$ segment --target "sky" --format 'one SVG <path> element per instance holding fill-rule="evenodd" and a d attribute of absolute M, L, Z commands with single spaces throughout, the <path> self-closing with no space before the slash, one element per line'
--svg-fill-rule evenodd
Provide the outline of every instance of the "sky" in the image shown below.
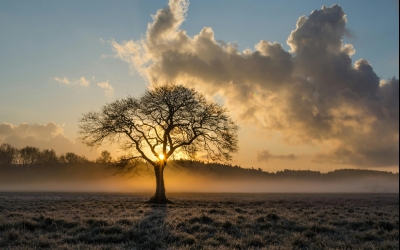
<path fill-rule="evenodd" d="M 141 95 L 149 85 L 166 81 L 183 82 L 198 89 L 209 98 L 225 105 L 239 126 L 239 152 L 233 156 L 233 164 L 273 171 L 285 169 L 305 169 L 327 171 L 342 168 L 364 168 L 398 172 L 399 166 L 399 6 L 398 1 L 256 1 L 159 1 L 18 1 L 0 1 L 0 143 L 5 142 L 17 147 L 30 145 L 42 148 L 53 148 L 59 153 L 70 151 L 85 155 L 93 160 L 103 148 L 118 153 L 112 144 L 100 149 L 89 149 L 78 141 L 78 119 L 86 112 L 99 109 L 105 104 L 122 97 Z"/>

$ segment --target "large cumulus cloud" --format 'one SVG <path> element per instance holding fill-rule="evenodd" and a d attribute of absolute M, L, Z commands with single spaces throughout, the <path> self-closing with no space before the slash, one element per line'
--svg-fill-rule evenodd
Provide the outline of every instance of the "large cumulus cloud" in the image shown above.
<path fill-rule="evenodd" d="M 363 59 L 353 62 L 351 56 L 356 52 L 352 45 L 343 43 L 343 37 L 349 34 L 346 28 L 347 19 L 343 10 L 338 4 L 313 11 L 308 17 L 304 16 L 300 17 L 287 42 L 291 49 L 286 52 L 279 43 L 262 40 L 251 49 L 239 52 L 236 45 L 216 40 L 212 28 L 206 27 L 193 37 L 188 36 L 180 27 L 185 18 L 189 2 L 182 0 L 170 0 L 169 6 L 158 11 L 153 17 L 153 22 L 149 24 L 145 39 L 137 41 L 111 42 L 115 55 L 128 63 L 137 70 L 152 84 L 161 84 L 168 81 L 183 82 L 197 87 L 211 96 L 218 94 L 224 96 L 226 104 L 238 112 L 241 119 L 255 121 L 263 128 L 283 134 L 288 143 L 311 143 L 319 145 L 330 145 L 314 156 L 314 162 L 328 162 L 350 164 L 363 167 L 398 166 L 399 154 L 399 104 L 398 79 L 382 80 L 376 75 L 371 64 Z"/>

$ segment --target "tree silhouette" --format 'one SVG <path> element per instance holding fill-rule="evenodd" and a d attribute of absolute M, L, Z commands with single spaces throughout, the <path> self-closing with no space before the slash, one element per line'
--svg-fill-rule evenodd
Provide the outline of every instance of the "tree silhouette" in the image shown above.
<path fill-rule="evenodd" d="M 4 143 L 0 145 L 0 165 L 7 166 L 9 166 L 14 163 L 17 158 L 18 154 L 18 150 L 7 143 Z"/>
<path fill-rule="evenodd" d="M 113 159 L 112 158 L 111 153 L 105 150 L 103 152 L 102 150 L 100 157 L 99 156 L 96 160 L 96 163 L 107 164 L 107 163 L 111 163 Z"/>
<path fill-rule="evenodd" d="M 84 156 L 80 156 L 72 152 L 68 152 L 65 154 L 60 156 L 59 158 L 59 162 L 61 163 L 74 164 L 85 163 L 89 163 L 90 161 Z"/>
<path fill-rule="evenodd" d="M 55 151 L 52 148 L 51 150 L 45 149 L 40 154 L 40 160 L 39 160 L 41 164 L 55 164 L 59 162 L 59 160 L 57 156 Z"/>
<path fill-rule="evenodd" d="M 84 142 L 90 147 L 97 147 L 106 141 L 117 143 L 119 147 L 127 152 L 126 156 L 120 158 L 114 165 L 117 170 L 122 173 L 131 171 L 141 162 L 145 161 L 153 166 L 156 179 L 156 190 L 154 195 L 150 198 L 149 202 L 160 203 L 165 203 L 169 202 L 165 194 L 163 172 L 168 160 L 172 157 L 195 159 L 201 152 L 211 161 L 231 160 L 231 152 L 236 152 L 238 148 L 237 132 L 238 128 L 228 115 L 226 109 L 215 103 L 207 101 L 204 96 L 192 88 L 176 84 L 168 84 L 149 88 L 140 98 L 130 97 L 113 102 L 102 107 L 100 112 L 87 112 L 80 120 L 80 133 Z"/>
<path fill-rule="evenodd" d="M 20 158 L 22 164 L 25 165 L 34 165 L 38 163 L 39 162 L 40 154 L 40 149 L 35 147 L 29 146 L 27 146 L 19 150 Z"/>

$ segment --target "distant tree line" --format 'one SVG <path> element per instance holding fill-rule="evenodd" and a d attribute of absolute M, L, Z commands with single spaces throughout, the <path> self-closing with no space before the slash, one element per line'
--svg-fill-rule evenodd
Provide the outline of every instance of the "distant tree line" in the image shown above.
<path fill-rule="evenodd" d="M 264 171 L 260 168 L 243 168 L 237 165 L 228 164 L 213 162 L 206 162 L 202 160 L 195 160 L 175 160 L 178 166 L 187 167 L 193 172 L 212 172 L 221 174 L 222 176 L 231 177 L 235 176 L 257 178 L 271 177 L 274 178 L 287 178 L 317 180 L 334 180 L 350 178 L 371 177 L 389 177 L 398 179 L 399 173 L 394 173 L 382 171 L 363 169 L 342 169 L 331 171 L 327 173 L 321 173 L 320 171 L 304 170 L 293 170 L 285 169 L 276 173 Z M 80 156 L 74 153 L 70 152 L 63 154 L 57 155 L 53 149 L 47 149 L 41 150 L 35 147 L 29 146 L 19 149 L 14 147 L 6 143 L 0 144 L 0 169 L 9 166 L 20 166 L 30 170 L 33 167 L 61 165 L 67 166 L 74 164 L 111 164 L 115 162 L 109 151 L 102 151 L 100 157 L 93 161 L 90 160 L 84 156 Z"/>
<path fill-rule="evenodd" d="M 111 163 L 113 159 L 108 151 L 102 151 L 101 156 L 94 161 L 90 161 L 87 157 L 78 155 L 72 152 L 68 152 L 64 154 L 57 155 L 53 149 L 47 149 L 41 150 L 37 147 L 27 146 L 23 148 L 19 149 L 14 147 L 7 143 L 0 144 L 0 166 L 10 166 L 14 165 L 31 166 L 49 165 L 56 164 L 68 164 L 91 163 Z"/>
<path fill-rule="evenodd" d="M 273 172 L 269 172 L 265 171 L 260 168 L 243 168 L 237 165 L 232 166 L 231 164 L 211 163 L 206 164 L 200 161 L 190 161 L 193 165 L 192 171 L 200 172 L 207 168 L 219 173 L 222 176 L 233 178 L 236 176 L 243 178 L 247 177 L 252 179 L 270 177 L 274 178 L 285 179 L 321 180 L 357 179 L 358 178 L 370 177 L 383 178 L 387 177 L 398 180 L 399 176 L 399 173 L 367 169 L 339 169 L 323 173 L 319 171 L 307 170 L 295 170 L 285 169 L 281 171 Z"/>

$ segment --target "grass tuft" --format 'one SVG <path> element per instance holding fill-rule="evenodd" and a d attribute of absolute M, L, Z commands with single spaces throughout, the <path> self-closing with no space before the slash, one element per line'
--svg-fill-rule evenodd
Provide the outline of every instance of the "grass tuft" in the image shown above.
<path fill-rule="evenodd" d="M 274 221 L 278 221 L 280 218 L 277 214 L 273 213 L 269 213 L 267 216 L 267 219 L 270 220 Z"/>

